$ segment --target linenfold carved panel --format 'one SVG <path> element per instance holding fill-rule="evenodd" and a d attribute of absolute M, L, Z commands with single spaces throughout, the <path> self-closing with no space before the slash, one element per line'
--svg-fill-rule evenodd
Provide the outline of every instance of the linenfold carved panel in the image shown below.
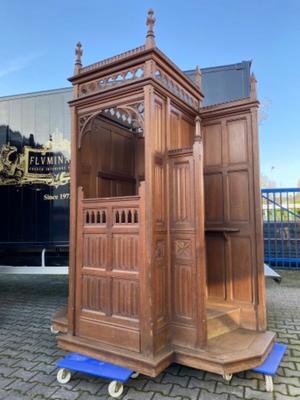
<path fill-rule="evenodd" d="M 113 268 L 122 270 L 135 271 L 138 269 L 138 235 L 120 234 L 113 234 Z"/>
<path fill-rule="evenodd" d="M 177 161 L 176 159 L 173 164 L 173 175 L 172 184 L 173 182 L 172 214 L 173 224 L 183 224 L 193 226 L 193 211 L 192 200 L 193 202 L 191 175 L 191 166 L 189 160 L 182 160 Z"/>
<path fill-rule="evenodd" d="M 167 257 L 166 248 L 166 241 L 161 234 L 161 236 L 156 242 L 154 264 L 155 262 L 155 273 L 154 271 L 155 279 L 155 286 L 154 286 L 156 302 L 156 321 L 158 322 L 163 320 L 166 315 L 167 311 L 167 282 L 166 277 L 167 269 L 166 265 L 167 265 L 166 255 Z"/>
<path fill-rule="evenodd" d="M 108 238 L 106 234 L 85 234 L 83 241 L 83 266 L 85 267 L 102 268 L 106 268 L 108 264 Z"/>
<path fill-rule="evenodd" d="M 109 295 L 108 286 L 109 282 L 107 278 L 100 278 L 93 276 L 87 276 L 89 275 L 83 277 L 82 282 L 82 305 L 83 309 L 97 311 L 105 314 L 108 310 L 108 293 Z"/>
<path fill-rule="evenodd" d="M 176 318 L 187 320 L 192 320 L 193 316 L 193 288 L 192 267 L 189 265 L 176 264 L 174 267 L 174 287 L 173 293 L 177 293 L 174 297 L 174 313 Z"/>
<path fill-rule="evenodd" d="M 159 101 L 155 101 L 155 121 L 154 142 L 154 150 L 158 152 L 163 153 L 165 149 L 165 135 L 163 129 L 163 123 L 164 119 L 163 112 L 163 104 Z"/>
<path fill-rule="evenodd" d="M 136 319 L 138 318 L 139 310 L 139 290 L 138 283 L 135 281 L 114 278 L 113 281 L 112 297 L 113 303 L 113 315 L 116 315 Z"/>
<path fill-rule="evenodd" d="M 156 194 L 154 199 L 155 203 L 154 211 L 155 213 L 155 219 L 156 223 L 161 224 L 165 223 L 165 180 L 164 165 L 155 164 L 154 169 L 154 182 L 155 194 Z"/>

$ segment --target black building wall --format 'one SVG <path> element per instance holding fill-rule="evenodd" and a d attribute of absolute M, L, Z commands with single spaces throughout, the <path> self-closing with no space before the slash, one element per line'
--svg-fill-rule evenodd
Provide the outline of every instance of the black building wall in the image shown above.
<path fill-rule="evenodd" d="M 68 103 L 72 96 L 72 89 L 62 89 L 50 91 L 0 98 L 0 247 L 0 264 L 18 265 L 29 264 L 34 265 L 40 262 L 40 252 L 43 248 L 54 249 L 66 249 L 68 244 L 69 216 L 69 172 L 70 150 L 70 123 Z M 58 258 L 55 263 L 60 263 Z"/>

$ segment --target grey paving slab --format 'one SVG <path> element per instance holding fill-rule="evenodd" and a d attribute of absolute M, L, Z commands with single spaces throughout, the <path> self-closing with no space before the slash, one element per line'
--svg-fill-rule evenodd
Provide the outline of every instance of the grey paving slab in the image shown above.
<path fill-rule="evenodd" d="M 57 384 L 55 362 L 66 353 L 56 347 L 56 340 L 49 330 L 51 317 L 55 311 L 67 302 L 67 278 L 60 276 L 26 276 L 0 275 L 0 400 L 85 400 L 110 399 L 107 393 L 107 381 L 81 374 L 74 374 L 72 380 L 66 385 Z M 188 400 L 237 400 L 241 399 L 258 400 L 279 400 L 300 399 L 300 272 L 286 270 L 282 275 L 281 286 L 271 281 L 267 283 L 268 328 L 277 332 L 278 340 L 288 344 L 288 351 L 274 381 L 274 394 L 265 392 L 264 379 L 262 375 L 249 371 L 236 374 L 230 383 L 225 383 L 220 376 L 177 364 L 171 365 L 154 380 L 141 375 L 137 379 L 128 381 L 121 400 L 159 400 L 163 399 Z"/>

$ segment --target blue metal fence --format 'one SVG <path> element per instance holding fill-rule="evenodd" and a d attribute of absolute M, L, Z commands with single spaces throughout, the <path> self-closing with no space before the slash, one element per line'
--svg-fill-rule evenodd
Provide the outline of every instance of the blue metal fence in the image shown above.
<path fill-rule="evenodd" d="M 265 262 L 275 267 L 286 268 L 300 268 L 300 188 L 286 188 L 282 189 L 277 188 L 275 189 L 261 189 L 262 200 L 263 220 L 264 254 Z"/>

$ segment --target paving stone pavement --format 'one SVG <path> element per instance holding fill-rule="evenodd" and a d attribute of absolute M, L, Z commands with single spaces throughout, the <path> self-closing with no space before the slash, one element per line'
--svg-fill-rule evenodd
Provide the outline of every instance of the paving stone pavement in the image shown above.
<path fill-rule="evenodd" d="M 48 399 L 55 400 L 84 400 L 111 399 L 107 393 L 107 381 L 80 374 L 74 374 L 71 381 L 65 385 L 57 384 L 55 362 L 66 353 L 57 348 L 55 337 L 50 332 L 50 318 L 57 309 L 66 303 L 67 293 L 67 278 L 62 276 L 0 275 L 0 399 L 7 400 L 31 399 L 38 400 Z M 268 328 L 277 333 L 278 341 L 288 344 L 288 351 L 274 381 L 275 390 L 272 394 L 265 391 L 263 376 L 248 371 L 235 375 L 230 383 L 225 383 L 221 377 L 210 373 L 174 364 L 154 379 L 142 376 L 126 384 L 122 400 L 223 400 L 256 399 L 277 400 L 300 399 L 300 271 L 283 271 L 283 282 L 279 285 L 272 281 L 267 281 Z"/>

